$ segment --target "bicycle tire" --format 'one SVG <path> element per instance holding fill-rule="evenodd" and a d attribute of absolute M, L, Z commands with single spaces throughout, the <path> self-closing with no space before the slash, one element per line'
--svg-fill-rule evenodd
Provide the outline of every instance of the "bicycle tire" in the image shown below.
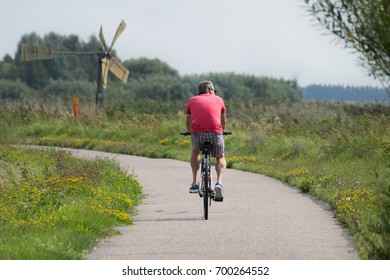
<path fill-rule="evenodd" d="M 205 220 L 208 220 L 208 199 L 210 194 L 209 191 L 209 187 L 210 189 L 208 177 L 209 176 L 208 171 L 208 166 L 205 165 L 207 164 L 204 164 L 202 165 L 204 169 L 202 173 L 204 174 L 203 181 L 204 190 L 203 197 L 203 204 L 204 216 Z"/>

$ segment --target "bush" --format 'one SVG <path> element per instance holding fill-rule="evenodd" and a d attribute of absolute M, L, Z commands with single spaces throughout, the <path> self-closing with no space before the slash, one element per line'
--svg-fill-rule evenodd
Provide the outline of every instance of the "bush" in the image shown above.
<path fill-rule="evenodd" d="M 0 99 L 20 99 L 29 97 L 33 90 L 29 88 L 26 84 L 20 81 L 6 80 L 0 80 Z"/>
<path fill-rule="evenodd" d="M 51 80 L 49 84 L 44 88 L 42 92 L 43 96 L 47 96 L 51 95 L 56 96 L 60 96 L 64 98 L 71 98 L 75 96 L 85 98 L 90 101 L 94 100 L 96 89 L 96 84 L 91 82 L 85 81 L 73 81 L 55 80 Z"/>

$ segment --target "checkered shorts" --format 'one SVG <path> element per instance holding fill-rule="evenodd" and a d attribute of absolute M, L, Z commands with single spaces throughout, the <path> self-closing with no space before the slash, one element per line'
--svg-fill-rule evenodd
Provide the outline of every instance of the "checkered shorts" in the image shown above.
<path fill-rule="evenodd" d="M 222 135 L 217 133 L 211 132 L 199 132 L 191 135 L 192 149 L 198 151 L 200 151 L 202 143 L 207 141 L 208 142 L 212 143 L 211 155 L 214 157 L 220 157 L 224 152 L 224 140 Z"/>

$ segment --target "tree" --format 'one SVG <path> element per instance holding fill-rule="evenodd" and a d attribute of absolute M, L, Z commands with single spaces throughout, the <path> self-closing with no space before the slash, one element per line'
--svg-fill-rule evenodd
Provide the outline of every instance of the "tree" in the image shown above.
<path fill-rule="evenodd" d="M 166 63 L 156 58 L 155 59 L 141 58 L 137 59 L 133 59 L 124 61 L 123 65 L 129 69 L 131 69 L 131 76 L 134 78 L 138 78 L 145 77 L 149 75 L 157 75 L 179 77 L 178 71 L 174 69 Z"/>
<path fill-rule="evenodd" d="M 7 55 L 4 56 L 3 61 L 0 61 L 0 79 L 4 79 L 15 80 L 17 76 L 18 72 L 18 70 L 11 56 L 7 54 Z"/>
<path fill-rule="evenodd" d="M 390 26 L 390 0 L 304 0 L 309 7 L 308 10 L 318 21 L 323 26 L 345 42 L 346 46 L 354 49 L 361 54 L 362 65 L 369 70 L 370 75 L 381 81 L 384 87 L 388 87 L 387 90 L 390 94 L 390 38 L 389 34 Z"/>
<path fill-rule="evenodd" d="M 36 89 L 41 89 L 45 87 L 51 79 L 56 80 L 68 80 L 66 81 L 81 80 L 96 81 L 98 68 L 97 55 L 94 55 L 101 45 L 96 36 L 91 36 L 88 42 L 81 41 L 77 35 L 63 36 L 52 32 L 41 38 L 37 33 L 32 33 L 23 35 L 18 45 L 18 50 L 14 59 L 6 56 L 3 62 L 0 61 L 0 78 L 11 79 L 15 80 L 19 79 L 25 82 L 30 86 Z M 22 43 L 29 44 L 50 46 L 55 51 L 80 53 L 85 52 L 92 53 L 85 55 L 66 55 L 60 54 L 56 55 L 54 59 L 31 61 L 21 61 L 21 47 Z"/>
<path fill-rule="evenodd" d="M 22 73 L 23 81 L 25 81 L 28 86 L 34 89 L 40 89 L 47 85 L 49 83 L 50 79 L 50 78 L 49 74 L 44 66 L 42 61 L 31 61 L 26 63 Z"/>

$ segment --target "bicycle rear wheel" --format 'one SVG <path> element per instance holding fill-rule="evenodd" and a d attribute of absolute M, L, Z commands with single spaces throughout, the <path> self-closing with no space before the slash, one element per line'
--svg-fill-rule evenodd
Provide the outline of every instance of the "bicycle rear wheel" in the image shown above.
<path fill-rule="evenodd" d="M 210 188 L 209 183 L 208 176 L 209 178 L 208 169 L 207 167 L 206 167 L 203 173 L 204 174 L 203 181 L 203 202 L 204 217 L 206 221 L 208 218 L 208 199 L 210 194 L 209 191 Z"/>

